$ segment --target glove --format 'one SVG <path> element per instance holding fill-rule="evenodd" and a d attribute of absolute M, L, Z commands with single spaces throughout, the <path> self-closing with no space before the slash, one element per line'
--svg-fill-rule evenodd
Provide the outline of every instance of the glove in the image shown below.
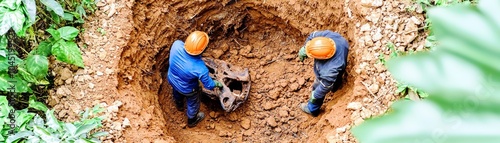
<path fill-rule="evenodd" d="M 214 80 L 213 80 L 215 84 L 215 88 L 216 87 L 222 88 L 223 87 L 222 83 L 218 82 L 220 81 Z"/>
<path fill-rule="evenodd" d="M 301 49 L 300 49 L 298 54 L 299 56 L 300 61 L 303 62 L 304 59 L 307 58 L 307 53 L 306 55 L 305 47 L 301 47 Z"/>

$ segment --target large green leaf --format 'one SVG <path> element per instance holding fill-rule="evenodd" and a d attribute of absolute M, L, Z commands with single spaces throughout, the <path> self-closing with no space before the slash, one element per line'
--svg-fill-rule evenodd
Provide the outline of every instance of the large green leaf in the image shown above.
<path fill-rule="evenodd" d="M 17 10 L 15 11 L 8 11 L 2 14 L 0 14 L 0 35 L 3 35 L 8 32 L 8 31 L 11 27 L 15 32 L 21 31 L 23 27 L 24 22 L 26 19 L 24 15 L 21 11 L 17 11 Z"/>
<path fill-rule="evenodd" d="M 53 0 L 40 0 L 40 2 L 41 2 L 48 8 L 53 11 L 58 15 L 62 17 L 64 16 L 64 11 L 62 7 L 57 1 Z"/>
<path fill-rule="evenodd" d="M 25 109 L 22 109 L 24 110 L 16 110 L 15 114 L 16 120 L 16 127 L 23 129 L 24 129 L 27 124 L 32 120 L 35 115 L 34 113 L 30 113 L 26 112 L 29 110 Z"/>
<path fill-rule="evenodd" d="M 496 97 L 484 101 L 468 100 L 461 100 L 458 105 L 456 99 L 460 99 L 469 98 L 468 95 L 459 95 L 454 98 L 438 98 L 441 96 L 431 96 L 426 100 L 418 102 L 410 101 L 399 101 L 394 103 L 392 107 L 392 111 L 387 115 L 380 118 L 374 118 L 361 124 L 361 126 L 353 128 L 352 131 L 360 143 L 395 143 L 420 142 L 461 143 L 496 143 L 500 138 L 500 115 L 500 109 L 500 98 Z"/>
<path fill-rule="evenodd" d="M 67 42 L 62 40 L 52 46 L 52 54 L 56 56 L 56 59 L 66 63 L 73 64 L 79 67 L 84 67 L 83 62 L 82 56 L 80 50 L 76 44 L 77 43 L 71 42 Z"/>
<path fill-rule="evenodd" d="M 29 137 L 30 136 L 34 135 L 35 134 L 31 131 L 22 131 L 17 133 L 13 135 L 12 135 L 7 138 L 6 143 L 11 143 L 20 139 Z"/>
<path fill-rule="evenodd" d="M 22 0 L 22 1 L 24 4 L 27 11 L 27 14 L 31 24 L 33 24 L 35 22 L 36 14 L 36 5 L 35 0 Z"/>
<path fill-rule="evenodd" d="M 38 55 L 29 55 L 25 60 L 25 64 L 28 71 L 30 73 L 36 77 L 38 79 L 43 78 L 47 75 L 48 69 L 48 65 L 49 63 L 47 57 Z"/>
<path fill-rule="evenodd" d="M 8 59 L 4 57 L 0 57 L 0 73 L 3 72 L 7 73 L 8 71 L 9 65 L 10 67 L 9 61 Z"/>
<path fill-rule="evenodd" d="M 44 113 L 46 113 L 46 118 L 47 122 L 46 123 L 48 127 L 55 131 L 57 131 L 61 129 L 59 122 L 55 117 L 53 113 L 55 111 L 51 110 L 48 110 Z"/>
<path fill-rule="evenodd" d="M 60 28 L 56 31 L 59 31 L 61 38 L 65 39 L 66 40 L 72 40 L 79 34 L 79 30 L 73 27 L 69 26 L 65 26 Z"/>
<path fill-rule="evenodd" d="M 29 108 L 33 108 L 38 110 L 46 112 L 49 109 L 41 102 L 39 102 L 36 100 L 36 96 L 35 95 L 31 95 L 29 98 Z"/>
<path fill-rule="evenodd" d="M 0 2 L 0 7 L 5 7 L 10 9 L 11 10 L 16 10 L 20 4 L 21 2 L 21 0 L 2 0 L 4 1 Z"/>
<path fill-rule="evenodd" d="M 38 126 L 34 126 L 34 127 L 33 131 L 35 135 L 39 136 L 41 139 L 42 140 L 49 143 L 54 142 L 54 143 L 57 142 L 61 142 L 61 140 L 56 137 L 52 136 L 52 134 L 45 128 Z"/>
<path fill-rule="evenodd" d="M 47 57 L 51 55 L 51 51 L 52 45 L 51 46 L 50 42 L 44 41 L 40 43 L 39 43 L 38 47 L 34 50 L 35 52 L 35 54 L 45 56 Z"/>

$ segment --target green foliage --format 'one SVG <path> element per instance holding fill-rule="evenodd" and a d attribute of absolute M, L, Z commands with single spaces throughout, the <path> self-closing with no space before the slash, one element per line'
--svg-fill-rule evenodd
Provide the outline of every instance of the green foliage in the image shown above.
<path fill-rule="evenodd" d="M 352 129 L 355 136 L 361 143 L 386 143 L 419 142 L 466 143 L 476 142 L 485 143 L 494 143 L 500 140 L 499 132 L 500 118 L 499 106 L 500 102 L 500 77 L 499 73 L 500 51 L 498 47 L 500 43 L 500 15 L 496 14 L 500 6 L 500 1 L 494 0 L 481 0 L 476 6 L 466 5 L 458 5 L 447 7 L 431 8 L 428 12 L 429 17 L 433 22 L 433 32 L 440 43 L 433 51 L 419 53 L 409 56 L 395 58 L 388 62 L 389 70 L 395 78 L 425 91 L 431 96 L 420 102 L 402 100 L 393 104 L 392 109 L 387 115 L 371 119 Z"/>
<path fill-rule="evenodd" d="M 35 101 L 34 96 L 30 97 L 30 108 L 39 109 L 45 112 L 45 119 L 33 113 L 29 113 L 27 109 L 19 110 L 15 112 L 16 127 L 15 129 L 17 133 L 9 136 L 8 131 L 11 129 L 9 125 L 8 113 L 12 108 L 8 103 L 6 96 L 0 96 L 0 142 L 13 143 L 19 143 L 23 142 L 33 143 L 56 142 L 82 142 L 99 143 L 98 137 L 107 135 L 107 132 L 97 132 L 93 131 L 103 126 L 101 123 L 103 117 L 93 117 L 104 110 L 98 106 L 95 106 L 92 110 L 86 109 L 85 113 L 87 116 L 83 117 L 78 121 L 71 123 L 62 122 L 56 119 L 52 110 L 48 110 L 43 103 L 37 102 Z M 92 118 L 88 115 L 92 113 Z"/>

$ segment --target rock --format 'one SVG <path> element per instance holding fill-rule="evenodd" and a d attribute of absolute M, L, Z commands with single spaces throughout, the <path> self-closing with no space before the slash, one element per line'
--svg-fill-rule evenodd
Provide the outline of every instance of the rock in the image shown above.
<path fill-rule="evenodd" d="M 289 83 L 294 83 L 297 79 L 298 78 L 292 77 L 289 81 Z"/>
<path fill-rule="evenodd" d="M 221 131 L 220 133 L 219 131 L 219 137 L 226 137 L 227 136 L 226 132 Z"/>
<path fill-rule="evenodd" d="M 89 83 L 89 85 L 88 85 L 90 89 L 93 89 L 95 85 L 93 83 Z"/>
<path fill-rule="evenodd" d="M 212 50 L 213 55 L 212 53 L 212 55 L 215 59 L 219 59 L 224 53 L 224 51 L 220 49 L 216 49 Z"/>
<path fill-rule="evenodd" d="M 63 117 L 70 111 L 66 110 L 61 110 L 58 114 L 59 117 Z"/>
<path fill-rule="evenodd" d="M 276 122 L 274 117 L 268 117 L 266 120 L 267 124 L 272 127 L 276 127 L 277 126 L 277 122 Z"/>
<path fill-rule="evenodd" d="M 106 67 L 105 72 L 108 76 L 109 75 L 113 74 L 114 70 L 107 68 Z"/>
<path fill-rule="evenodd" d="M 379 7 L 383 5 L 383 1 L 381 0 L 361 0 L 361 5 L 367 7 L 371 8 L 375 8 Z"/>
<path fill-rule="evenodd" d="M 119 107 L 124 104 L 120 101 L 118 100 L 117 99 L 114 103 L 113 101 L 113 105 Z"/>
<path fill-rule="evenodd" d="M 372 111 L 368 109 L 365 109 L 361 111 L 360 114 L 363 119 L 365 119 L 371 116 L 372 115 Z"/>
<path fill-rule="evenodd" d="M 238 115 L 235 113 L 230 113 L 229 116 L 229 120 L 233 122 L 238 120 Z"/>
<path fill-rule="evenodd" d="M 269 97 L 274 100 L 277 100 L 279 97 L 281 93 L 280 92 L 278 89 L 275 89 L 269 92 Z"/>
<path fill-rule="evenodd" d="M 297 133 L 298 132 L 298 128 L 297 127 L 293 127 L 292 130 L 293 133 Z"/>
<path fill-rule="evenodd" d="M 111 4 L 111 6 L 109 12 L 107 16 L 109 18 L 113 16 L 116 12 L 115 4 Z"/>
<path fill-rule="evenodd" d="M 213 111 L 212 110 L 209 114 L 210 117 L 213 118 L 217 118 L 217 116 L 215 112 Z"/>
<path fill-rule="evenodd" d="M 372 93 L 376 94 L 379 90 L 379 85 L 377 84 L 372 84 L 369 88 Z"/>
<path fill-rule="evenodd" d="M 118 106 L 113 105 L 108 107 L 107 106 L 107 111 L 111 113 L 115 113 L 118 112 L 119 108 L 118 110 Z"/>
<path fill-rule="evenodd" d="M 209 129 L 215 129 L 215 124 L 214 123 L 210 123 L 209 127 L 211 128 Z"/>
<path fill-rule="evenodd" d="M 98 56 L 100 60 L 106 60 L 106 58 L 107 52 L 105 51 L 100 51 Z"/>
<path fill-rule="evenodd" d="M 274 108 L 274 106 L 272 102 L 266 102 L 266 104 L 265 102 L 263 106 L 264 110 L 270 110 Z"/>
<path fill-rule="evenodd" d="M 361 25 L 360 32 L 370 31 L 370 25 L 371 24 L 368 23 L 364 24 L 362 27 Z"/>
<path fill-rule="evenodd" d="M 305 79 L 303 78 L 298 78 L 298 81 L 297 79 L 299 86 L 301 86 L 305 84 Z"/>
<path fill-rule="evenodd" d="M 123 126 L 123 128 L 125 128 L 129 126 L 130 126 L 130 122 L 128 118 L 124 118 L 124 120 L 122 124 Z"/>
<path fill-rule="evenodd" d="M 245 136 L 249 136 L 253 135 L 254 131 L 252 130 L 247 130 L 243 132 L 244 137 Z"/>
<path fill-rule="evenodd" d="M 352 102 L 347 105 L 347 109 L 357 110 L 361 109 L 362 105 L 360 102 Z"/>
<path fill-rule="evenodd" d="M 345 132 L 347 127 L 345 126 L 343 127 L 337 128 L 336 131 L 338 133 L 344 133 Z"/>
<path fill-rule="evenodd" d="M 381 35 L 380 31 L 378 31 L 373 35 L 372 39 L 374 42 L 379 41 L 381 38 L 382 40 L 382 33 Z"/>
<path fill-rule="evenodd" d="M 67 68 L 63 68 L 61 69 L 59 75 L 60 73 L 60 79 L 64 81 L 65 80 L 69 79 L 69 78 L 73 77 L 72 74 L 71 70 Z"/>
<path fill-rule="evenodd" d="M 296 91 L 300 89 L 299 86 L 300 85 L 296 83 L 292 83 L 289 87 L 291 91 Z"/>
<path fill-rule="evenodd" d="M 251 125 L 251 121 L 249 119 L 245 118 L 243 118 L 240 124 L 242 128 L 248 130 L 249 129 Z"/>
<path fill-rule="evenodd" d="M 258 99 L 262 98 L 262 94 L 258 94 L 254 97 Z"/>
<path fill-rule="evenodd" d="M 229 131 L 227 134 L 228 137 L 231 137 L 232 135 L 231 131 L 230 133 Z"/>
<path fill-rule="evenodd" d="M 113 122 L 111 128 L 115 130 L 119 131 L 123 130 L 122 126 L 120 122 Z"/>
<path fill-rule="evenodd" d="M 279 133 L 283 130 L 282 129 L 278 127 L 279 128 L 275 128 L 275 132 Z"/>
<path fill-rule="evenodd" d="M 288 115 L 288 111 L 286 110 L 281 110 L 277 113 L 282 117 L 287 117 Z"/>
<path fill-rule="evenodd" d="M 417 17 L 413 16 L 409 19 L 417 25 L 420 25 L 421 23 L 421 22 Z"/>
<path fill-rule="evenodd" d="M 365 121 L 361 118 L 358 118 L 358 119 L 354 121 L 355 126 L 356 125 L 359 125 L 363 122 Z"/>
<path fill-rule="evenodd" d="M 374 24 L 378 23 L 379 20 L 381 16 L 381 13 L 376 11 L 373 11 L 372 14 L 365 18 L 368 20 L 374 23 Z"/>
<path fill-rule="evenodd" d="M 98 71 L 95 73 L 99 76 L 102 76 L 103 74 L 103 72 Z"/>

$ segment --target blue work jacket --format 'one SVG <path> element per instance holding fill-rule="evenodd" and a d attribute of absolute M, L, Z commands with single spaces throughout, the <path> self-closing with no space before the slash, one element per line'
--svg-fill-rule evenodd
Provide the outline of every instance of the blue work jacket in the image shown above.
<path fill-rule="evenodd" d="M 206 89 L 211 90 L 216 86 L 213 80 L 209 75 L 209 71 L 201 57 L 201 55 L 195 56 L 189 55 L 186 51 L 184 47 L 184 42 L 180 40 L 176 40 L 173 44 L 170 50 L 169 62 L 168 75 L 168 80 L 174 89 L 183 94 L 187 94 L 191 93 L 196 90 L 199 86 L 199 82 L 200 80 Z"/>
<path fill-rule="evenodd" d="M 342 37 L 339 33 L 333 32 L 329 30 L 325 30 L 323 31 L 316 31 L 310 34 L 307 39 L 305 43 L 316 37 L 326 37 L 332 39 L 335 43 L 336 47 L 336 51 L 332 58 L 323 60 L 314 59 L 314 73 L 320 85 L 317 86 L 314 90 L 314 98 L 324 98 L 325 95 L 335 87 L 332 86 L 336 86 L 337 79 L 341 77 L 345 70 L 347 64 L 348 50 L 349 45 L 346 39 Z"/>

